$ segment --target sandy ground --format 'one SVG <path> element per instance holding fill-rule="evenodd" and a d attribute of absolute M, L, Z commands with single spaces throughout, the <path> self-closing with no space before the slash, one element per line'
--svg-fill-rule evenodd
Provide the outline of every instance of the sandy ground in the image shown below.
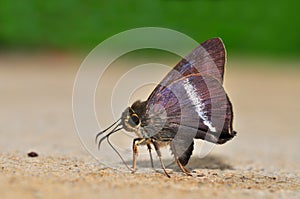
<path fill-rule="evenodd" d="M 234 123 L 235 128 L 238 132 L 237 137 L 225 145 L 216 147 L 209 155 L 202 159 L 193 157 L 187 167 L 192 171 L 193 177 L 184 176 L 176 167 L 169 170 L 172 177 L 170 179 L 161 174 L 161 170 L 154 172 L 148 168 L 140 168 L 135 174 L 101 166 L 82 146 L 75 129 L 72 116 L 72 89 L 75 76 L 81 62 L 81 58 L 74 58 L 67 56 L 36 56 L 0 55 L 0 91 L 1 95 L 0 108 L 0 188 L 1 198 L 122 198 L 233 198 L 300 198 L 300 159 L 299 146 L 300 134 L 298 129 L 300 120 L 300 76 L 299 62 L 266 62 L 232 58 L 228 65 L 225 78 L 225 86 L 233 102 L 236 117 Z M 113 121 L 110 117 L 100 116 L 100 120 L 106 125 Z M 39 157 L 31 158 L 26 155 L 30 150 L 38 153 Z M 123 71 L 114 69 L 110 77 L 119 76 Z M 110 107 L 103 107 L 99 107 L 108 112 Z M 107 92 L 111 89 L 107 82 Z M 114 77 L 106 81 L 113 81 Z"/>

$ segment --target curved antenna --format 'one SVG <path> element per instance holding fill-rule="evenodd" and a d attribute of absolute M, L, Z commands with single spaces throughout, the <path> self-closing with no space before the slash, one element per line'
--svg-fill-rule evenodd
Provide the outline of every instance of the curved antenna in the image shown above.
<path fill-rule="evenodd" d="M 125 161 L 120 154 L 115 148 L 110 141 L 109 138 L 110 135 L 122 129 L 123 129 L 123 127 L 117 128 L 122 124 L 118 124 L 112 131 L 105 136 L 100 139 L 98 145 L 98 150 L 100 150 L 101 143 L 105 140 L 103 139 L 107 139 L 107 141 L 110 146 L 120 158 L 125 166 L 126 166 L 128 170 L 132 171 Z"/>
<path fill-rule="evenodd" d="M 125 166 L 126 166 L 128 170 L 133 171 L 127 164 L 120 154 L 114 147 L 111 143 L 109 139 L 109 135 L 105 138 L 107 138 L 107 141 L 112 148 L 120 158 Z"/>
<path fill-rule="evenodd" d="M 95 143 L 97 143 L 98 137 L 104 133 L 117 123 L 119 121 L 120 121 L 121 118 L 118 119 L 118 120 L 114 122 L 114 123 L 104 130 L 100 132 L 97 134 L 95 139 Z"/>

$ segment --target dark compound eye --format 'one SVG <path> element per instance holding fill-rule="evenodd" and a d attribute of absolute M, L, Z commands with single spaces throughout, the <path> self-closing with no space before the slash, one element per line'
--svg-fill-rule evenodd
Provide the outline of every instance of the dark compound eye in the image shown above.
<path fill-rule="evenodd" d="M 132 127 L 139 125 L 140 121 L 139 117 L 135 114 L 132 114 L 129 119 L 128 122 Z"/>

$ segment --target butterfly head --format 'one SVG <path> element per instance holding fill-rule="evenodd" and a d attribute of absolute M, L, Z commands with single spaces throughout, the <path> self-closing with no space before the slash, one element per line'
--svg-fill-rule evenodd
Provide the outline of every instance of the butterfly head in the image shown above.
<path fill-rule="evenodd" d="M 134 132 L 138 137 L 142 137 L 140 133 L 139 132 L 139 126 L 140 128 L 142 122 L 141 118 L 143 118 L 145 114 L 146 110 L 146 102 L 136 101 L 137 102 L 133 103 L 131 107 L 126 108 L 121 117 L 110 126 L 104 130 L 98 133 L 95 140 L 97 143 L 98 138 L 110 129 L 111 129 L 109 133 L 101 138 L 98 143 L 98 148 L 100 148 L 100 146 L 103 140 L 109 138 L 109 136 L 123 129 L 124 129 L 129 132 Z"/>
<path fill-rule="evenodd" d="M 136 132 L 138 129 L 141 123 L 140 117 L 138 115 L 131 107 L 129 107 L 122 113 L 121 122 L 121 123 L 123 127 L 126 131 L 132 132 Z"/>
<path fill-rule="evenodd" d="M 145 118 L 146 110 L 146 101 L 143 102 L 139 100 L 135 102 L 134 102 L 131 107 L 129 107 L 122 113 L 121 122 L 122 125 L 125 130 L 130 132 L 134 132 L 140 136 L 138 132 L 138 130 L 142 123 L 142 118 Z"/>

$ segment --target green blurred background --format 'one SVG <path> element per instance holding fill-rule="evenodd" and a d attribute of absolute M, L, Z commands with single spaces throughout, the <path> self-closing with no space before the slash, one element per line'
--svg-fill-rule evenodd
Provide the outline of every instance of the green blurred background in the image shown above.
<path fill-rule="evenodd" d="M 71 51 L 88 51 L 107 38 L 115 34 L 128 29 L 147 26 L 156 26 L 174 29 L 190 36 L 200 42 L 212 37 L 222 37 L 229 52 L 240 54 L 270 56 L 297 57 L 300 53 L 300 16 L 299 12 L 300 2 L 296 0 L 276 1 L 262 1 L 254 0 L 250 1 L 226 0 L 164 0 L 100 1 L 91 1 L 67 0 L 63 1 L 19 0 L 14 1 L 8 0 L 0 0 L 0 50 L 14 50 L 18 49 L 27 50 L 56 49 Z"/>

